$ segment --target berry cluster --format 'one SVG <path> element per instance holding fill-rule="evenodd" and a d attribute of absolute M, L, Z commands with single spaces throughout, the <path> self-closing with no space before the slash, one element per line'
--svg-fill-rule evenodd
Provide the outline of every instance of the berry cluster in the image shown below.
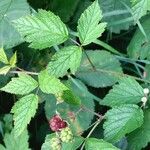
<path fill-rule="evenodd" d="M 62 142 L 71 142 L 73 139 L 73 135 L 71 130 L 68 126 L 66 122 L 67 121 L 65 121 L 62 119 L 61 118 L 59 115 L 55 115 L 55 117 L 54 115 L 50 121 L 49 120 L 49 125 L 52 131 L 57 132 L 57 136 L 56 138 L 52 138 L 50 143 L 52 150 L 61 150 L 62 144 L 61 146 Z"/>
<path fill-rule="evenodd" d="M 61 141 L 64 142 L 68 143 L 68 142 L 72 141 L 73 137 L 73 135 L 69 127 L 65 127 L 67 128 L 62 129 L 60 136 Z"/>
<path fill-rule="evenodd" d="M 49 120 L 49 125 L 51 129 L 51 130 L 56 132 L 61 130 L 62 129 L 67 127 L 67 123 L 63 120 L 61 118 L 59 115 L 55 115 L 55 117 L 54 115 L 50 121 Z"/>
<path fill-rule="evenodd" d="M 50 142 L 50 147 L 51 145 L 52 150 L 61 150 L 61 140 L 60 142 L 59 138 L 52 138 Z"/>

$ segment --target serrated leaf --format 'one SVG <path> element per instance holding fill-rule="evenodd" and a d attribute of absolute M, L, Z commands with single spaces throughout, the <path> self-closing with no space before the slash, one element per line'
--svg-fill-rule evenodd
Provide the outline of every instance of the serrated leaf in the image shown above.
<path fill-rule="evenodd" d="M 45 113 L 48 120 L 53 116 L 56 114 L 56 110 L 58 111 L 63 119 L 67 120 L 68 124 L 69 123 L 72 130 L 75 135 L 80 135 L 87 129 L 88 129 L 94 116 L 92 113 L 85 111 L 81 111 L 81 107 L 79 106 L 70 105 L 66 103 L 61 103 L 56 105 L 56 99 L 54 96 L 50 95 L 46 95 L 44 96 L 40 94 L 40 97 L 46 101 L 45 106 Z M 76 80 L 75 78 L 75 83 L 70 81 L 70 80 L 68 81 L 70 86 L 69 85 L 69 89 L 71 89 L 75 95 L 77 95 L 81 100 L 81 104 L 87 108 L 93 111 L 94 111 L 95 107 L 94 106 L 94 96 L 92 96 L 85 85 L 79 80 Z"/>
<path fill-rule="evenodd" d="M 75 73 L 80 64 L 82 55 L 82 49 L 80 47 L 76 46 L 67 46 L 69 47 L 65 47 L 57 52 L 56 53 L 52 58 L 47 68 L 50 75 L 53 75 L 57 77 L 61 77 L 67 74 L 67 70 L 70 69 L 73 74 Z"/>
<path fill-rule="evenodd" d="M 98 88 L 99 87 L 104 87 L 111 86 L 115 83 L 117 82 L 120 77 L 121 72 L 122 74 L 122 69 L 121 69 L 119 61 L 110 53 L 106 51 L 97 51 L 99 50 L 92 51 L 92 50 L 86 52 L 93 65 L 96 67 L 94 69 L 93 67 L 89 61 L 86 55 L 83 55 L 83 56 L 82 60 L 81 65 L 76 74 L 77 77 L 82 80 L 82 81 L 90 86 Z"/>
<path fill-rule="evenodd" d="M 104 150 L 119 150 L 119 149 L 112 145 L 112 144 L 105 141 L 101 139 L 100 140 L 95 138 L 90 138 L 86 140 L 86 142 L 85 149 L 88 150 L 101 150 L 99 149 Z"/>
<path fill-rule="evenodd" d="M 8 134 L 8 133 L 5 134 L 4 141 L 6 148 L 6 150 L 30 150 L 29 147 L 28 139 L 29 139 L 28 133 L 26 129 L 25 129 L 20 136 L 16 137 L 15 138 L 14 130 L 12 130 L 12 132 Z M 0 149 L 0 150 L 4 150 L 2 149 Z"/>
<path fill-rule="evenodd" d="M 31 95 L 28 95 L 22 98 L 18 101 L 16 102 L 11 111 L 11 112 L 15 114 L 13 115 L 14 125 L 14 129 L 15 135 L 16 137 L 20 135 L 22 133 L 29 123 L 32 117 L 34 117 L 34 116 L 36 112 L 37 107 L 38 109 L 38 96 L 33 94 L 29 94 Z"/>
<path fill-rule="evenodd" d="M 61 81 L 53 76 L 49 75 L 47 71 L 45 70 L 41 72 L 38 77 L 39 79 L 39 84 L 40 88 L 42 91 L 43 92 L 49 94 L 56 94 L 56 95 L 61 93 L 66 90 L 68 90 L 68 89 L 64 84 L 60 82 Z"/>
<path fill-rule="evenodd" d="M 39 10 L 34 16 L 27 16 L 14 21 L 14 25 L 18 30 L 20 34 L 24 37 L 27 42 L 31 43 L 30 46 L 31 47 L 37 49 L 42 49 L 56 45 L 60 44 L 67 40 L 68 36 L 68 31 L 65 25 L 60 19 L 59 17 L 55 15 L 50 11 L 43 10 Z"/>
<path fill-rule="evenodd" d="M 66 143 L 62 143 L 62 146 L 61 150 L 67 150 L 65 149 L 70 150 L 75 150 L 82 144 L 83 140 L 83 138 L 81 137 L 77 137 L 75 136 L 72 142 Z M 41 150 L 52 150 L 51 145 L 50 147 L 50 142 L 52 138 L 56 137 L 56 135 L 54 134 L 50 134 L 46 136 L 45 141 L 42 146 Z"/>
<path fill-rule="evenodd" d="M 141 24 L 147 36 L 148 40 L 148 42 L 146 39 L 139 28 L 136 31 L 127 49 L 129 57 L 137 59 L 140 57 L 140 59 L 150 58 L 150 50 L 149 52 L 150 46 L 149 42 L 150 40 L 150 28 L 149 30 L 150 22 L 150 17 L 146 17 L 148 18 L 145 18 Z"/>
<path fill-rule="evenodd" d="M 74 105 L 81 105 L 81 101 L 79 97 L 74 94 L 71 90 L 67 90 L 63 92 L 62 97 L 62 98 L 66 103 Z"/>
<path fill-rule="evenodd" d="M 2 45 L 7 49 L 11 48 L 22 42 L 23 42 L 23 40 L 20 35 L 17 31 L 12 25 L 12 21 L 26 15 L 30 13 L 30 9 L 28 4 L 26 0 L 0 0 L 0 33 L 0 45 Z"/>
<path fill-rule="evenodd" d="M 9 63 L 5 52 L 3 48 L 0 48 L 0 62 L 4 62 L 2 63 L 7 64 Z"/>
<path fill-rule="evenodd" d="M 1 88 L 1 91 L 4 91 L 9 93 L 16 94 L 24 95 L 29 93 L 35 89 L 38 85 L 37 81 L 35 80 L 30 76 L 24 73 L 20 73 L 19 75 L 20 76 L 16 78 L 12 78 L 12 79 L 5 87 Z"/>
<path fill-rule="evenodd" d="M 104 130 L 104 138 L 105 140 L 110 142 L 113 143 L 117 142 L 128 133 L 132 132 L 133 131 L 141 126 L 143 122 L 143 113 L 142 109 L 141 109 L 136 105 L 129 104 L 127 105 L 123 105 L 119 107 L 116 107 L 108 111 L 105 116 L 106 118 L 106 120 L 103 126 Z"/>
<path fill-rule="evenodd" d="M 146 110 L 144 113 L 144 122 L 142 126 L 136 130 L 132 132 L 127 136 L 128 142 L 128 150 L 142 150 L 140 149 L 145 148 L 150 141 L 150 123 L 149 125 L 150 121 L 150 110 Z"/>
<path fill-rule="evenodd" d="M 114 0 L 99 0 L 99 3 L 101 7 L 103 13 L 103 17 L 102 20 L 106 22 L 107 22 L 107 28 L 108 28 L 110 32 L 119 33 L 120 33 L 121 30 L 128 30 L 130 26 L 134 24 L 133 18 L 131 14 L 127 8 L 123 5 L 123 3 L 127 5 L 129 7 L 131 7 L 130 0 L 120 0 L 122 1 Z"/>
<path fill-rule="evenodd" d="M 87 8 L 82 14 L 80 18 L 79 17 L 78 25 L 77 29 L 79 34 L 79 38 L 82 45 L 87 45 L 91 43 L 96 39 L 101 36 L 101 34 L 105 31 L 106 23 L 100 23 L 99 25 L 99 23 L 102 18 L 102 13 L 99 5 L 98 0 L 96 0 L 96 1 L 92 3 L 92 5 Z"/>
<path fill-rule="evenodd" d="M 126 78 L 122 78 L 119 82 L 119 84 L 115 85 L 112 90 L 109 91 L 109 95 L 108 93 L 105 98 L 99 103 L 102 105 L 110 106 L 111 107 L 118 106 L 122 104 L 136 104 L 140 102 L 142 97 L 144 97 L 144 94 L 143 89 L 135 79 L 131 78 L 124 77 Z"/>
<path fill-rule="evenodd" d="M 17 62 L 17 54 L 16 51 L 12 57 L 11 57 L 9 62 L 12 68 L 15 67 L 15 66 Z"/>
<path fill-rule="evenodd" d="M 6 150 L 4 146 L 0 144 L 0 150 Z"/>
<path fill-rule="evenodd" d="M 1 68 L 0 69 L 0 75 L 6 75 L 9 71 L 11 67 L 9 66 L 5 66 Z"/>
<path fill-rule="evenodd" d="M 76 135 L 81 135 L 85 130 L 89 128 L 90 125 L 94 115 L 90 112 L 86 111 L 84 111 L 84 107 L 85 107 L 93 111 L 94 111 L 95 108 L 94 99 L 89 93 L 90 93 L 85 85 L 79 80 L 74 80 L 74 82 L 70 80 L 68 80 L 67 85 L 69 85 L 69 87 L 73 92 L 76 95 L 81 99 L 81 106 L 68 105 L 65 103 L 60 103 L 57 107 L 58 112 L 60 112 L 60 114 L 62 117 L 62 118 L 66 119 L 68 123 L 69 123 L 73 133 Z M 83 107 L 83 111 L 80 110 L 82 109 Z M 80 107 L 82 106 L 82 108 Z"/>

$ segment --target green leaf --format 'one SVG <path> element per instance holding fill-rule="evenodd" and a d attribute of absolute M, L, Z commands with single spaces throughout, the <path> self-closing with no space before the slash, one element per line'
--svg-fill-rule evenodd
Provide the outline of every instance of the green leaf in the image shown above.
<path fill-rule="evenodd" d="M 101 150 L 99 149 L 104 150 L 120 150 L 111 144 L 101 139 L 100 140 L 95 138 L 90 138 L 86 140 L 86 142 L 85 149 L 88 150 Z"/>
<path fill-rule="evenodd" d="M 6 148 L 6 149 L 3 150 L 7 150 L 30 150 L 29 147 L 28 139 L 29 139 L 28 133 L 26 129 L 25 129 L 20 136 L 16 137 L 15 138 L 14 131 L 13 129 L 12 132 L 8 134 L 8 133 L 5 134 L 4 141 Z M 0 150 L 2 150 L 4 149 L 1 149 L 0 147 Z"/>
<path fill-rule="evenodd" d="M 60 44 L 67 40 L 68 38 L 68 33 L 67 29 L 65 25 L 60 19 L 60 18 L 52 13 L 53 12 L 43 10 L 39 10 L 34 16 L 27 16 L 14 21 L 14 24 L 15 26 L 18 30 L 20 34 L 24 37 L 27 42 L 31 43 L 30 46 L 31 47 L 37 49 L 42 49 L 56 45 Z"/>
<path fill-rule="evenodd" d="M 46 136 L 45 141 L 42 146 L 41 149 L 42 150 L 52 150 L 51 145 L 50 147 L 50 142 L 52 138 L 56 137 L 56 135 L 54 134 L 50 134 Z"/>
<path fill-rule="evenodd" d="M 9 62 L 12 68 L 15 67 L 15 66 L 17 62 L 17 53 L 15 51 L 15 54 L 11 57 Z"/>
<path fill-rule="evenodd" d="M 74 136 L 74 138 L 72 142 L 67 143 L 63 143 L 62 146 L 62 150 L 67 150 L 65 149 L 72 150 L 77 150 L 80 146 L 84 140 L 84 138 L 79 136 Z"/>
<path fill-rule="evenodd" d="M 109 91 L 109 94 L 107 94 L 103 101 L 100 102 L 100 104 L 112 107 L 121 105 L 122 104 L 135 104 L 140 102 L 142 97 L 144 97 L 144 94 L 143 89 L 135 79 L 131 78 L 130 78 L 124 77 L 126 78 L 122 78 L 119 82 L 119 84 L 115 85 L 112 90 Z"/>
<path fill-rule="evenodd" d="M 74 150 L 78 149 L 78 147 L 82 144 L 83 140 L 83 139 L 84 138 L 80 137 L 75 136 L 72 142 L 66 143 L 62 143 L 62 147 L 61 150 L 67 150 L 65 149 L 70 150 Z M 54 134 L 50 134 L 46 136 L 45 141 L 42 146 L 41 150 L 52 150 L 51 145 L 50 147 L 50 142 L 52 138 L 56 137 L 56 135 Z"/>
<path fill-rule="evenodd" d="M 102 18 L 102 13 L 99 6 L 98 1 L 99 0 L 97 0 L 83 12 L 78 22 L 78 27 L 77 27 L 79 35 L 79 38 L 82 45 L 87 45 L 91 43 L 96 39 L 101 36 L 101 34 L 105 31 L 106 23 L 100 23 L 99 25 L 99 23 Z"/>
<path fill-rule="evenodd" d="M 135 21 L 136 23 L 142 16 L 146 15 L 148 10 L 150 10 L 150 7 L 148 7 L 150 2 L 150 0 L 131 0 L 132 4 L 132 14 Z"/>
<path fill-rule="evenodd" d="M 128 150 L 141 150 L 143 148 L 147 146 L 147 145 L 150 141 L 150 123 L 149 125 L 150 121 L 150 111 L 149 109 L 145 111 L 144 114 L 144 122 L 142 126 L 136 130 L 132 132 L 127 136 L 128 142 Z"/>
<path fill-rule="evenodd" d="M 11 111 L 11 112 L 15 114 L 13 115 L 14 125 L 14 129 L 15 135 L 16 137 L 20 135 L 22 133 L 29 123 L 32 117 L 34 117 L 34 116 L 36 112 L 37 107 L 38 109 L 38 96 L 33 94 L 29 94 L 31 95 L 28 95 L 22 98 L 18 101 L 16 102 Z"/>
<path fill-rule="evenodd" d="M 127 5 L 129 7 L 131 7 L 130 0 L 120 0 L 122 1 L 118 0 L 99 0 L 100 5 L 103 13 L 103 18 L 102 20 L 106 22 L 107 22 L 107 28 L 108 28 L 110 32 L 119 33 L 120 33 L 121 30 L 128 30 L 130 26 L 134 24 L 133 17 L 132 18 L 131 14 L 123 4 L 123 3 Z"/>
<path fill-rule="evenodd" d="M 48 120 L 53 116 L 56 114 L 56 110 L 58 111 L 63 119 L 67 120 L 67 121 L 70 125 L 72 130 L 75 135 L 80 135 L 87 129 L 88 129 L 94 116 L 92 113 L 85 111 L 81 111 L 81 107 L 80 106 L 70 105 L 64 102 L 56 105 L 56 98 L 52 95 L 47 95 L 45 94 L 44 96 L 40 94 L 40 97 L 41 99 L 46 101 L 45 104 L 45 113 Z M 94 111 L 94 96 L 90 93 L 85 85 L 79 80 L 74 79 L 76 80 L 74 82 L 68 81 L 69 83 L 66 85 L 70 84 L 70 87 L 69 87 L 74 94 L 80 98 L 82 106 L 86 106 L 85 107 L 90 109 L 90 110 Z"/>
<path fill-rule="evenodd" d="M 66 90 L 68 90 L 68 89 L 64 84 L 60 82 L 61 81 L 53 76 L 49 75 L 47 71 L 45 70 L 41 72 L 38 77 L 39 79 L 39 84 L 40 88 L 42 91 L 43 92 L 49 94 L 59 94 Z"/>
<path fill-rule="evenodd" d="M 0 62 L 4 62 L 2 63 L 7 64 L 9 63 L 5 52 L 3 48 L 0 48 Z"/>
<path fill-rule="evenodd" d="M 0 69 L 0 75 L 6 75 L 9 71 L 11 67 L 9 66 L 5 66 L 1 68 Z"/>
<path fill-rule="evenodd" d="M 39 95 L 39 98 L 45 101 L 45 105 L 44 108 L 46 117 L 48 120 L 53 117 L 56 113 L 57 107 L 56 102 L 57 104 L 56 97 L 54 95 L 42 93 L 42 94 Z"/>
<path fill-rule="evenodd" d="M 79 97 L 81 101 L 81 106 L 70 105 L 66 103 L 60 103 L 57 107 L 58 112 L 60 112 L 60 114 L 62 117 L 62 118 L 66 119 L 68 123 L 69 123 L 73 133 L 76 135 L 81 135 L 84 131 L 88 129 L 91 124 L 91 122 L 94 116 L 93 113 L 89 112 L 85 110 L 84 111 L 84 106 L 85 107 L 93 111 L 94 111 L 95 108 L 94 99 L 89 93 L 90 93 L 87 88 L 80 80 L 76 80 L 73 82 L 69 80 L 67 81 L 67 85 L 71 85 L 69 87 L 73 93 Z M 83 111 L 80 110 L 82 109 L 83 107 Z M 80 107 L 82 106 L 82 108 Z M 49 111 L 48 109 L 47 111 Z"/>
<path fill-rule="evenodd" d="M 119 61 L 110 53 L 106 51 L 100 51 L 97 50 L 93 51 L 88 51 L 86 52 L 93 65 L 96 67 L 94 69 L 91 64 L 86 55 L 83 55 L 83 59 L 82 60 L 81 65 L 76 74 L 77 77 L 82 80 L 82 81 L 90 86 L 98 88 L 99 87 L 104 87 L 111 86 L 117 82 L 120 77 L 120 74 L 122 74 L 122 69 L 121 69 Z"/>
<path fill-rule="evenodd" d="M 0 150 L 6 150 L 4 146 L 0 144 Z"/>
<path fill-rule="evenodd" d="M 1 90 L 9 93 L 16 94 L 24 95 L 29 93 L 35 89 L 38 85 L 37 81 L 35 80 L 30 76 L 24 73 L 20 73 L 19 75 L 20 76 L 16 78 L 12 78 L 12 79 L 5 87 L 1 88 Z"/>
<path fill-rule="evenodd" d="M 74 105 L 81 105 L 81 101 L 79 97 L 74 94 L 73 91 L 69 90 L 67 90 L 63 92 L 62 98 L 66 103 Z"/>
<path fill-rule="evenodd" d="M 122 138 L 128 133 L 132 132 L 133 131 L 141 126 L 143 122 L 143 111 L 136 105 L 129 104 L 127 105 L 123 105 L 119 107 L 116 107 L 108 111 L 105 116 L 106 118 L 106 120 L 103 126 L 104 130 L 104 139 L 107 141 L 114 143 L 118 141 Z"/>
<path fill-rule="evenodd" d="M 17 45 L 22 42 L 23 42 L 23 40 L 20 35 L 17 31 L 12 25 L 12 21 L 26 15 L 30 13 L 29 5 L 28 4 L 26 0 L 0 0 L 0 33 L 0 46 L 4 46 L 4 48 L 8 49 L 13 47 Z"/>
<path fill-rule="evenodd" d="M 57 77 L 61 77 L 67 74 L 67 70 L 70 69 L 73 74 L 75 73 L 80 64 L 82 55 L 82 49 L 80 47 L 76 46 L 69 46 L 67 47 L 66 47 L 62 49 L 57 52 L 56 53 L 52 58 L 47 68 L 50 75 L 53 75 Z"/>
<path fill-rule="evenodd" d="M 147 36 L 148 40 L 148 42 L 142 33 L 139 28 L 136 31 L 129 45 L 127 51 L 128 49 L 128 53 L 129 57 L 137 59 L 140 57 L 140 59 L 150 58 L 150 50 L 149 52 L 150 46 L 149 42 L 150 40 L 150 28 L 149 30 L 150 22 L 150 17 L 146 17 L 148 18 L 145 18 L 143 22 L 141 24 Z"/>

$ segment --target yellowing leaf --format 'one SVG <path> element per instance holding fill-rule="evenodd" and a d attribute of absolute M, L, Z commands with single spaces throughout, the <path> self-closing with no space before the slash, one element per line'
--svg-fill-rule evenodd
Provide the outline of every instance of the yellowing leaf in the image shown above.
<path fill-rule="evenodd" d="M 4 74 L 5 76 L 7 74 L 11 67 L 9 66 L 5 66 L 1 68 L 0 69 L 0 75 Z"/>
<path fill-rule="evenodd" d="M 7 64 L 9 63 L 7 57 L 3 48 L 0 48 L 0 62 L 4 62 L 2 63 Z"/>
<path fill-rule="evenodd" d="M 17 60 L 17 53 L 15 51 L 15 54 L 11 57 L 10 62 L 9 62 L 12 68 L 15 67 Z"/>

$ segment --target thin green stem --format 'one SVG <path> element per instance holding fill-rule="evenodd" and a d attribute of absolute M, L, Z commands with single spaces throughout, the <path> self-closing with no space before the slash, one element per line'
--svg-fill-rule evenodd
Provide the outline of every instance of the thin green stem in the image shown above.
<path fill-rule="evenodd" d="M 84 106 L 81 106 L 82 110 L 84 110 L 91 113 L 100 118 L 101 118 L 101 115 L 95 112 Z"/>
<path fill-rule="evenodd" d="M 8 73 L 14 74 L 18 74 L 23 72 L 27 74 L 32 75 L 38 76 L 39 74 L 40 73 L 26 71 L 11 71 Z"/>
<path fill-rule="evenodd" d="M 103 120 L 104 116 L 101 116 L 98 120 L 97 122 L 90 131 L 86 138 L 85 139 L 85 140 L 89 138 L 96 128 L 101 122 Z M 79 150 L 83 150 L 85 145 L 85 141 L 82 145 L 81 149 Z"/>
<path fill-rule="evenodd" d="M 115 54 L 122 56 L 123 56 L 125 55 L 119 52 L 115 49 L 106 43 L 102 41 L 97 39 L 97 40 L 94 41 L 93 43 L 94 43 L 101 46 L 106 49 Z"/>
<path fill-rule="evenodd" d="M 89 57 L 86 51 L 84 49 L 83 51 L 85 54 L 88 60 L 92 67 L 95 72 L 96 70 L 96 69 L 93 63 Z"/>
<path fill-rule="evenodd" d="M 71 41 L 77 45 L 81 47 L 81 46 L 78 42 L 71 38 L 70 39 Z"/>
<path fill-rule="evenodd" d="M 60 48 L 56 45 L 52 47 L 54 48 L 56 52 L 60 50 Z"/>

